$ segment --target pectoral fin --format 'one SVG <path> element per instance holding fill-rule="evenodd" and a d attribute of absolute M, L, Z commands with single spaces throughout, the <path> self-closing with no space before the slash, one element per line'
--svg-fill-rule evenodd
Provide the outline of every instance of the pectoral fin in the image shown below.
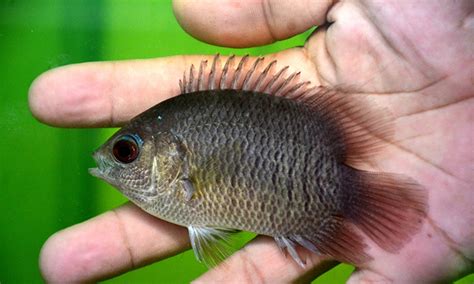
<path fill-rule="evenodd" d="M 214 267 L 232 254 L 235 249 L 231 244 L 232 243 L 231 238 L 233 234 L 237 232 L 236 230 L 220 228 L 189 226 L 188 228 L 191 244 L 197 259 L 208 267 Z"/>
<path fill-rule="evenodd" d="M 181 180 L 182 184 L 184 193 L 184 197 L 186 202 L 190 201 L 196 191 L 196 190 L 193 184 L 189 179 L 185 178 L 184 178 Z"/>

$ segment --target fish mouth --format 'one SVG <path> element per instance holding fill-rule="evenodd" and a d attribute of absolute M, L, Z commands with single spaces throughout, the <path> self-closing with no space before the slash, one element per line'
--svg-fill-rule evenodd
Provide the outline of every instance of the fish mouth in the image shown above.
<path fill-rule="evenodd" d="M 89 168 L 88 170 L 89 174 L 90 174 L 95 177 L 99 178 L 103 178 L 105 177 L 103 171 L 98 167 L 94 167 L 96 168 Z"/>
<path fill-rule="evenodd" d="M 99 178 L 113 186 L 120 188 L 120 187 L 119 183 L 118 185 L 114 178 L 111 177 L 108 170 L 103 170 L 101 164 L 98 165 L 100 166 L 93 168 L 89 168 L 88 171 L 92 176 Z"/>
<path fill-rule="evenodd" d="M 97 165 L 97 167 L 88 169 L 89 174 L 90 174 L 95 177 L 103 179 L 107 181 L 108 181 L 107 168 L 111 166 L 112 165 L 108 165 L 106 159 L 97 151 L 95 151 L 92 156 Z"/>
<path fill-rule="evenodd" d="M 100 179 L 101 179 L 114 186 L 116 185 L 116 183 L 112 177 L 110 176 L 109 172 L 105 166 L 105 169 L 102 163 L 97 163 L 98 165 L 98 167 L 88 169 L 89 174 Z"/>

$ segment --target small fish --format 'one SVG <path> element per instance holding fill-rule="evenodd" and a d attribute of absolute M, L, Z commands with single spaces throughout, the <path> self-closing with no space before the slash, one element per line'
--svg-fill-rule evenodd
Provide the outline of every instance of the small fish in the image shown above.
<path fill-rule="evenodd" d="M 196 258 L 212 268 L 230 254 L 229 240 L 236 231 L 248 231 L 273 237 L 280 248 L 302 266 L 306 263 L 297 251 L 298 247 L 348 263 L 359 265 L 371 260 L 363 237 L 367 237 L 387 252 L 397 253 L 420 228 L 427 211 L 427 193 L 419 184 L 410 178 L 396 174 L 368 172 L 355 168 L 362 163 L 369 163 L 384 141 L 392 141 L 391 119 L 385 110 L 374 110 L 360 95 L 356 96 L 323 87 L 310 87 L 310 82 L 300 82 L 298 72 L 287 75 L 288 67 L 276 71 L 276 60 L 264 65 L 264 57 L 252 61 L 245 55 L 239 62 L 231 55 L 222 67 L 217 54 L 209 71 L 206 61 L 202 61 L 197 72 L 193 65 L 180 82 L 181 94 L 156 105 L 131 120 L 93 154 L 99 168 L 90 169 L 91 174 L 104 180 L 116 187 L 133 202 L 151 215 L 188 228 L 191 242 Z"/>

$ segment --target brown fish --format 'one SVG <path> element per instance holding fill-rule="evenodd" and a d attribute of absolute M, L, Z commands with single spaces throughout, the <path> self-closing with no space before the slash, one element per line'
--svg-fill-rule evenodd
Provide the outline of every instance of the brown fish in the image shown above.
<path fill-rule="evenodd" d="M 390 117 L 382 110 L 374 110 L 359 96 L 353 96 L 322 87 L 309 88 L 309 82 L 299 82 L 297 73 L 286 75 L 287 68 L 275 71 L 275 61 L 263 66 L 263 57 L 251 62 L 246 55 L 235 65 L 233 55 L 221 66 L 217 55 L 208 71 L 204 60 L 196 73 L 192 65 L 188 77 L 180 81 L 181 95 L 167 100 L 140 114 L 110 138 L 94 155 L 99 167 L 90 170 L 91 174 L 101 178 L 116 187 L 133 202 L 147 212 L 157 217 L 188 228 L 192 245 L 197 258 L 209 266 L 215 265 L 228 254 L 227 240 L 237 229 L 273 237 L 280 248 L 286 249 L 299 265 L 305 265 L 295 249 L 299 245 L 315 253 L 331 256 L 337 260 L 358 265 L 370 260 L 362 236 L 365 235 L 386 251 L 396 253 L 420 227 L 426 212 L 426 191 L 412 179 L 396 174 L 367 172 L 353 168 L 361 162 L 369 162 L 374 153 L 380 148 L 380 141 L 391 139 Z"/>

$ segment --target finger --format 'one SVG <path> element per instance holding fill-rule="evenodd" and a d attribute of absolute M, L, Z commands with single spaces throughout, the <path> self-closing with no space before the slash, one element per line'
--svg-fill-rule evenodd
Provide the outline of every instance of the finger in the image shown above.
<path fill-rule="evenodd" d="M 325 22 L 326 14 L 332 4 L 332 0 L 316 1 L 285 1 L 279 0 L 215 1 L 210 0 L 200 1 L 175 0 L 173 4 L 176 17 L 183 28 L 189 33 L 199 39 L 212 44 L 234 47 L 246 47 L 266 44 L 291 37 L 317 25 L 321 25 Z"/>
<path fill-rule="evenodd" d="M 309 282 L 326 271 L 338 264 L 337 262 L 329 259 L 303 250 L 298 250 L 303 259 L 306 259 L 306 267 L 302 268 L 290 257 L 283 254 L 277 246 L 272 238 L 259 236 L 220 265 L 206 273 L 195 281 L 198 283 L 280 283 Z"/>
<path fill-rule="evenodd" d="M 183 227 L 176 226 L 148 215 L 137 207 L 131 204 L 126 205 L 92 219 L 59 232 L 49 238 L 42 249 L 40 257 L 40 267 L 43 276 L 48 283 L 66 283 L 89 282 L 107 278 L 173 255 L 189 248 L 189 242 L 187 230 Z"/>
<path fill-rule="evenodd" d="M 70 65 L 51 70 L 38 77 L 32 84 L 29 95 L 31 112 L 41 121 L 56 126 L 107 126 L 120 124 L 136 114 L 157 103 L 178 93 L 178 80 L 182 75 L 187 65 L 196 60 L 192 57 L 179 56 L 152 60 L 139 60 L 112 62 L 96 62 Z"/>
<path fill-rule="evenodd" d="M 179 94 L 179 80 L 192 64 L 198 67 L 201 60 L 212 61 L 213 56 L 178 56 L 147 60 L 139 60 L 115 62 L 99 62 L 78 64 L 57 68 L 43 74 L 34 81 L 30 89 L 30 107 L 33 115 L 41 121 L 51 125 L 73 127 L 104 126 L 113 126 L 120 125 L 139 113 L 164 100 Z M 277 54 L 266 56 L 266 63 L 276 58 L 278 62 L 276 68 L 281 68 L 287 65 L 297 67 L 302 73 L 301 79 L 311 80 L 316 77 L 314 68 L 301 48 L 294 48 Z M 225 57 L 221 61 L 221 65 L 225 61 Z"/>

